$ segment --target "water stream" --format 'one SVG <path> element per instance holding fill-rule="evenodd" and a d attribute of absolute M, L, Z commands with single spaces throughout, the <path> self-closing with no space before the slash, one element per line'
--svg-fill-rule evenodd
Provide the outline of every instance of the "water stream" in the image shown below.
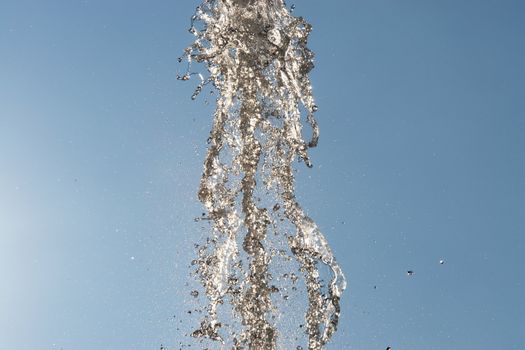
<path fill-rule="evenodd" d="M 340 297 L 346 286 L 345 278 L 324 236 L 311 218 L 306 215 L 295 198 L 294 165 L 297 160 L 312 168 L 307 149 L 317 146 L 319 131 L 314 115 L 317 110 L 308 74 L 313 67 L 313 54 L 306 46 L 311 27 L 303 18 L 294 16 L 282 0 L 207 0 L 200 5 L 191 19 L 191 29 L 196 39 L 179 60 L 187 62 L 187 71 L 179 79 L 199 78 L 193 100 L 208 87 L 216 95 L 216 109 L 198 195 L 206 210 L 201 220 L 208 220 L 212 227 L 210 236 L 198 249 L 198 257 L 193 263 L 209 302 L 199 328 L 191 335 L 196 338 L 217 341 L 221 348 L 263 350 L 277 349 L 296 340 L 288 338 L 282 329 L 293 327 L 288 317 L 304 295 L 304 319 L 299 326 L 305 335 L 307 349 L 321 350 L 336 331 L 340 314 Z M 193 72 L 192 63 L 205 63 L 208 73 Z M 303 125 L 308 125 L 311 136 L 307 142 Z"/>

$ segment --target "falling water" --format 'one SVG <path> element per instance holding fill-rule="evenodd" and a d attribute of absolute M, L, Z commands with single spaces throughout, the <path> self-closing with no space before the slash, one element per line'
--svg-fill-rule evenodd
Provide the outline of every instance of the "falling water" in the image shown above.
<path fill-rule="evenodd" d="M 262 350 L 279 348 L 287 339 L 279 327 L 289 325 L 284 309 L 294 301 L 292 296 L 304 293 L 308 306 L 304 309 L 305 318 L 300 326 L 307 336 L 307 345 L 310 350 L 323 349 L 336 330 L 340 313 L 339 299 L 347 283 L 323 234 L 298 204 L 294 191 L 294 161 L 299 160 L 312 168 L 307 149 L 317 146 L 319 131 L 313 114 L 317 111 L 308 74 L 313 67 L 313 54 L 306 46 L 311 27 L 304 19 L 292 15 L 282 0 L 207 0 L 200 5 L 191 19 L 190 31 L 197 38 L 180 59 L 187 60 L 188 68 L 181 81 L 197 76 L 200 80 L 192 99 L 196 98 L 207 86 L 217 93 L 217 104 L 198 196 L 207 211 L 201 219 L 210 221 L 212 232 L 205 244 L 199 246 L 197 259 L 193 262 L 209 302 L 199 329 L 192 333 L 193 337 L 218 341 L 222 348 Z M 192 72 L 192 62 L 205 62 L 209 72 L 206 76 Z M 303 119 L 310 125 L 311 138 L 307 143 L 303 137 Z M 301 282 L 293 270 L 298 269 L 304 277 Z"/>

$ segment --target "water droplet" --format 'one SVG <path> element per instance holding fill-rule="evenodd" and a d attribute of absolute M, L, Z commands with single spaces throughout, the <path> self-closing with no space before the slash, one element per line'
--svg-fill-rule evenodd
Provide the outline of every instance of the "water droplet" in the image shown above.
<path fill-rule="evenodd" d="M 268 40 L 273 44 L 277 46 L 280 46 L 282 42 L 281 34 L 279 30 L 276 28 L 274 28 L 268 31 Z"/>
<path fill-rule="evenodd" d="M 407 270 L 407 274 L 408 276 L 412 276 L 414 273 L 414 271 L 412 270 Z"/>
<path fill-rule="evenodd" d="M 202 89 L 202 87 L 200 84 L 196 89 L 191 97 L 192 100 L 195 100 L 197 96 L 201 93 Z"/>
<path fill-rule="evenodd" d="M 312 108 L 312 112 L 314 112 L 318 111 L 318 106 L 317 105 L 313 105 Z"/>
<path fill-rule="evenodd" d="M 445 260 L 441 259 L 440 261 L 439 259 L 439 264 L 443 265 L 445 262 Z"/>
<path fill-rule="evenodd" d="M 192 297 L 197 298 L 199 294 L 200 293 L 196 290 L 194 290 L 190 293 Z"/>

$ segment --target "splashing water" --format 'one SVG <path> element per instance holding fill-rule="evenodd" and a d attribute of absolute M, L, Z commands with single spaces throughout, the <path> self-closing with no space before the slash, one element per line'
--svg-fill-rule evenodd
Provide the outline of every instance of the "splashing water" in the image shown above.
<path fill-rule="evenodd" d="M 303 18 L 292 16 L 282 0 L 207 0 L 199 6 L 191 20 L 190 32 L 197 38 L 179 60 L 187 59 L 188 71 L 178 79 L 188 80 L 195 75 L 201 79 L 191 99 L 196 98 L 209 83 L 218 91 L 217 105 L 198 196 L 207 210 L 202 219 L 207 219 L 213 227 L 211 237 L 199 249 L 199 257 L 193 263 L 209 300 L 200 328 L 192 333 L 194 337 L 215 340 L 233 349 L 277 349 L 281 338 L 278 325 L 287 321 L 282 309 L 292 302 L 289 295 L 300 288 L 306 290 L 308 304 L 305 323 L 308 350 L 323 349 L 336 330 L 340 312 L 339 299 L 347 283 L 325 238 L 316 225 L 299 206 L 294 193 L 294 163 L 295 158 L 312 167 L 306 150 L 317 145 L 319 130 L 313 114 L 317 111 L 308 74 L 313 67 L 313 54 L 306 46 L 311 27 Z M 205 62 L 209 72 L 208 76 L 191 72 L 191 62 Z M 302 116 L 312 128 L 311 140 L 307 143 L 302 136 Z M 304 276 L 304 286 L 297 282 L 298 277 L 291 271 L 296 265 Z M 224 305 L 231 305 L 234 313 L 224 315 Z M 324 283 L 321 269 L 326 269 L 328 283 Z"/>

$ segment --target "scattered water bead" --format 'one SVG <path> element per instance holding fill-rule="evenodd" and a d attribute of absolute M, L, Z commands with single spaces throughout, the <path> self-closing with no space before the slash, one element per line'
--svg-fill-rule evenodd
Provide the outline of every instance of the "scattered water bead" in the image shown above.
<path fill-rule="evenodd" d="M 441 259 L 440 261 L 439 259 L 439 264 L 442 265 L 445 263 L 445 260 Z"/>
<path fill-rule="evenodd" d="M 182 76 L 177 75 L 177 80 L 181 80 L 186 81 L 190 79 L 190 75 L 188 74 L 186 74 Z"/>
<path fill-rule="evenodd" d="M 414 271 L 412 270 L 407 270 L 407 275 L 410 276 L 414 275 Z"/>
<path fill-rule="evenodd" d="M 193 290 L 190 294 L 192 297 L 197 298 L 199 296 L 199 292 L 197 290 Z"/>
<path fill-rule="evenodd" d="M 309 159 L 305 159 L 305 163 L 308 168 L 313 168 L 313 164 Z"/>

